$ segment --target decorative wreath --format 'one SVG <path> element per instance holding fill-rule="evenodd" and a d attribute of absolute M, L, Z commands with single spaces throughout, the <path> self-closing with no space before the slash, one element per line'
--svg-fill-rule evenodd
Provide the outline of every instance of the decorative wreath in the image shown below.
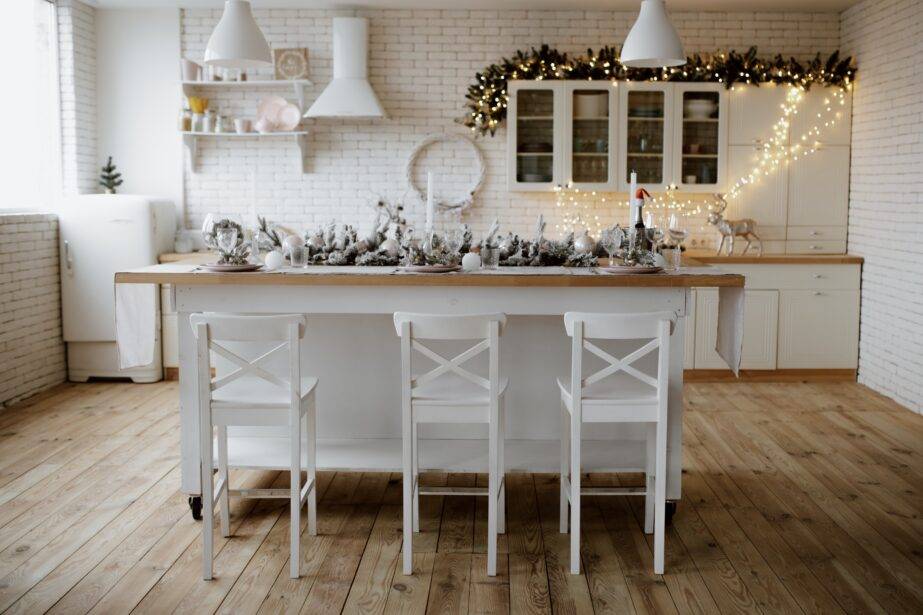
<path fill-rule="evenodd" d="M 459 142 L 469 146 L 475 155 L 477 167 L 477 176 L 474 182 L 464 194 L 458 198 L 447 200 L 435 200 L 435 206 L 444 211 L 462 212 L 473 204 L 474 196 L 484 183 L 486 176 L 486 166 L 483 154 L 474 141 L 466 136 L 461 135 L 431 134 L 424 137 L 416 146 L 411 153 L 406 164 L 405 173 L 408 188 L 422 201 L 426 200 L 426 193 L 415 185 L 413 175 L 417 160 L 423 151 L 433 144 L 448 142 Z"/>

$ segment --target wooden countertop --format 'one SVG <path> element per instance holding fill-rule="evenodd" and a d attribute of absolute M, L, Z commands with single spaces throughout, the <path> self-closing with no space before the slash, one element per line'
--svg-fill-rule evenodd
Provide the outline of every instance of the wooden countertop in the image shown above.
<path fill-rule="evenodd" d="M 175 263 L 157 265 L 115 273 L 115 283 L 143 283 L 189 285 L 368 286 L 461 286 L 484 287 L 637 287 L 641 288 L 714 287 L 743 287 L 745 278 L 738 274 L 725 273 L 713 267 L 691 267 L 682 269 L 679 273 L 617 275 L 601 272 L 595 269 L 537 268 L 533 271 L 516 268 L 512 271 L 436 274 L 406 273 L 398 272 L 396 267 L 310 267 L 294 272 L 215 273 L 196 270 L 196 264 Z"/>
<path fill-rule="evenodd" d="M 750 254 L 746 255 L 720 256 L 711 251 L 691 250 L 684 253 L 684 259 L 695 264 L 709 264 L 713 265 L 730 264 L 860 264 L 864 263 L 864 257 L 846 254 L 766 254 L 759 256 Z"/>

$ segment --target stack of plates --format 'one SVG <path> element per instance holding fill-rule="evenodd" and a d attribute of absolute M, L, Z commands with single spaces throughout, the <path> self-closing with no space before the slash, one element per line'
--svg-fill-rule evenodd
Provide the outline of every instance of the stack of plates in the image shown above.
<path fill-rule="evenodd" d="M 276 96 L 268 96 L 260 101 L 257 111 L 257 123 L 263 120 L 276 131 L 290 132 L 297 128 L 301 119 L 301 113 L 299 108 L 282 97 Z"/>

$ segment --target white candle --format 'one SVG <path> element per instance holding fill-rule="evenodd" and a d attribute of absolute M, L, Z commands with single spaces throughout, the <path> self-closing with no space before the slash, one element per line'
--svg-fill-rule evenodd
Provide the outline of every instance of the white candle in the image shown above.
<path fill-rule="evenodd" d="M 434 216 L 434 191 L 435 173 L 431 172 L 427 172 L 427 191 L 426 214 L 426 224 L 425 229 L 428 234 L 433 232 Z"/>
<path fill-rule="evenodd" d="M 630 179 L 629 198 L 630 226 L 636 224 L 636 203 L 637 181 L 637 174 L 633 170 L 630 174 Z"/>

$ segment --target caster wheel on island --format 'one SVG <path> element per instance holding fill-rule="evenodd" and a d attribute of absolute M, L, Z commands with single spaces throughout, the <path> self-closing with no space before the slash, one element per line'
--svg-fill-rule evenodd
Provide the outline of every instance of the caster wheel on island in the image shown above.
<path fill-rule="evenodd" d="M 188 498 L 188 502 L 191 512 L 193 519 L 197 521 L 202 521 L 202 500 L 201 496 L 192 496 Z M 668 518 L 669 519 L 670 515 L 668 511 Z"/>
<path fill-rule="evenodd" d="M 672 523 L 673 517 L 676 512 L 678 506 L 678 502 L 674 501 L 667 501 L 665 504 L 665 525 L 671 525 Z"/>

